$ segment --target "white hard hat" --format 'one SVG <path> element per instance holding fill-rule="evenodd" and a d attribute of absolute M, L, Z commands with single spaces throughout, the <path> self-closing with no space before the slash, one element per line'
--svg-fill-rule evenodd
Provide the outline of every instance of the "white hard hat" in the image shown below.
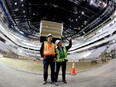
<path fill-rule="evenodd" d="M 56 40 L 55 42 L 56 46 L 60 41 L 61 43 L 61 40 Z"/>
<path fill-rule="evenodd" d="M 52 36 L 52 34 L 48 34 L 46 37 Z"/>

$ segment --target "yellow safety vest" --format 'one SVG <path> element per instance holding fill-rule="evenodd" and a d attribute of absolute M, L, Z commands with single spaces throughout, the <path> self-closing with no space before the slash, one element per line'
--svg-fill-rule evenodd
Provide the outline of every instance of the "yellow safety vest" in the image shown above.
<path fill-rule="evenodd" d="M 44 56 L 49 56 L 50 55 L 55 56 L 55 47 L 54 43 L 50 44 L 46 41 L 44 41 L 44 48 L 43 52 Z"/>

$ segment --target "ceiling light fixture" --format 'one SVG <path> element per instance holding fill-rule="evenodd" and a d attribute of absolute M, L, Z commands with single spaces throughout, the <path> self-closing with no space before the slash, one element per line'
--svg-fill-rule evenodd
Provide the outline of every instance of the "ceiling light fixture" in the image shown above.
<path fill-rule="evenodd" d="M 17 2 L 14 4 L 17 5 Z"/>
<path fill-rule="evenodd" d="M 23 0 L 20 1 L 23 2 Z"/>
<path fill-rule="evenodd" d="M 22 8 L 24 5 L 25 4 L 22 4 Z"/>
<path fill-rule="evenodd" d="M 25 13 L 25 10 L 23 10 L 23 13 Z"/>
<path fill-rule="evenodd" d="M 16 8 L 15 11 L 18 11 L 20 9 Z"/>
<path fill-rule="evenodd" d="M 85 14 L 83 11 L 80 13 L 84 15 Z"/>

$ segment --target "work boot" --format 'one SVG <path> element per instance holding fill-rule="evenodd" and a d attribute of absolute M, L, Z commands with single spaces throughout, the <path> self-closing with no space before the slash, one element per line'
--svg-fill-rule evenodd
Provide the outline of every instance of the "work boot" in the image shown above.
<path fill-rule="evenodd" d="M 51 81 L 51 84 L 54 84 L 54 81 Z"/>
<path fill-rule="evenodd" d="M 62 81 L 66 84 L 68 83 L 66 81 Z"/>
<path fill-rule="evenodd" d="M 60 86 L 59 85 L 56 81 L 55 84 L 56 86 Z"/>
<path fill-rule="evenodd" d="M 44 81 L 43 85 L 46 85 L 47 83 L 47 81 Z"/>

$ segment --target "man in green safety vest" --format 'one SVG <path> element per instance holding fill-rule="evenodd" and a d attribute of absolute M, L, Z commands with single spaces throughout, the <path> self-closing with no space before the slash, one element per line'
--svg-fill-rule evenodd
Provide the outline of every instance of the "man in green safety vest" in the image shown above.
<path fill-rule="evenodd" d="M 68 60 L 67 57 L 67 52 L 72 46 L 72 41 L 71 38 L 69 41 L 69 45 L 68 46 L 64 46 L 63 48 L 61 40 L 56 40 L 55 44 L 57 45 L 56 52 L 57 56 L 55 57 L 57 58 L 56 61 L 56 71 L 55 80 L 57 84 L 57 82 L 60 68 L 61 65 L 62 67 L 62 80 L 64 83 L 68 83 L 66 81 L 66 64 Z"/>

